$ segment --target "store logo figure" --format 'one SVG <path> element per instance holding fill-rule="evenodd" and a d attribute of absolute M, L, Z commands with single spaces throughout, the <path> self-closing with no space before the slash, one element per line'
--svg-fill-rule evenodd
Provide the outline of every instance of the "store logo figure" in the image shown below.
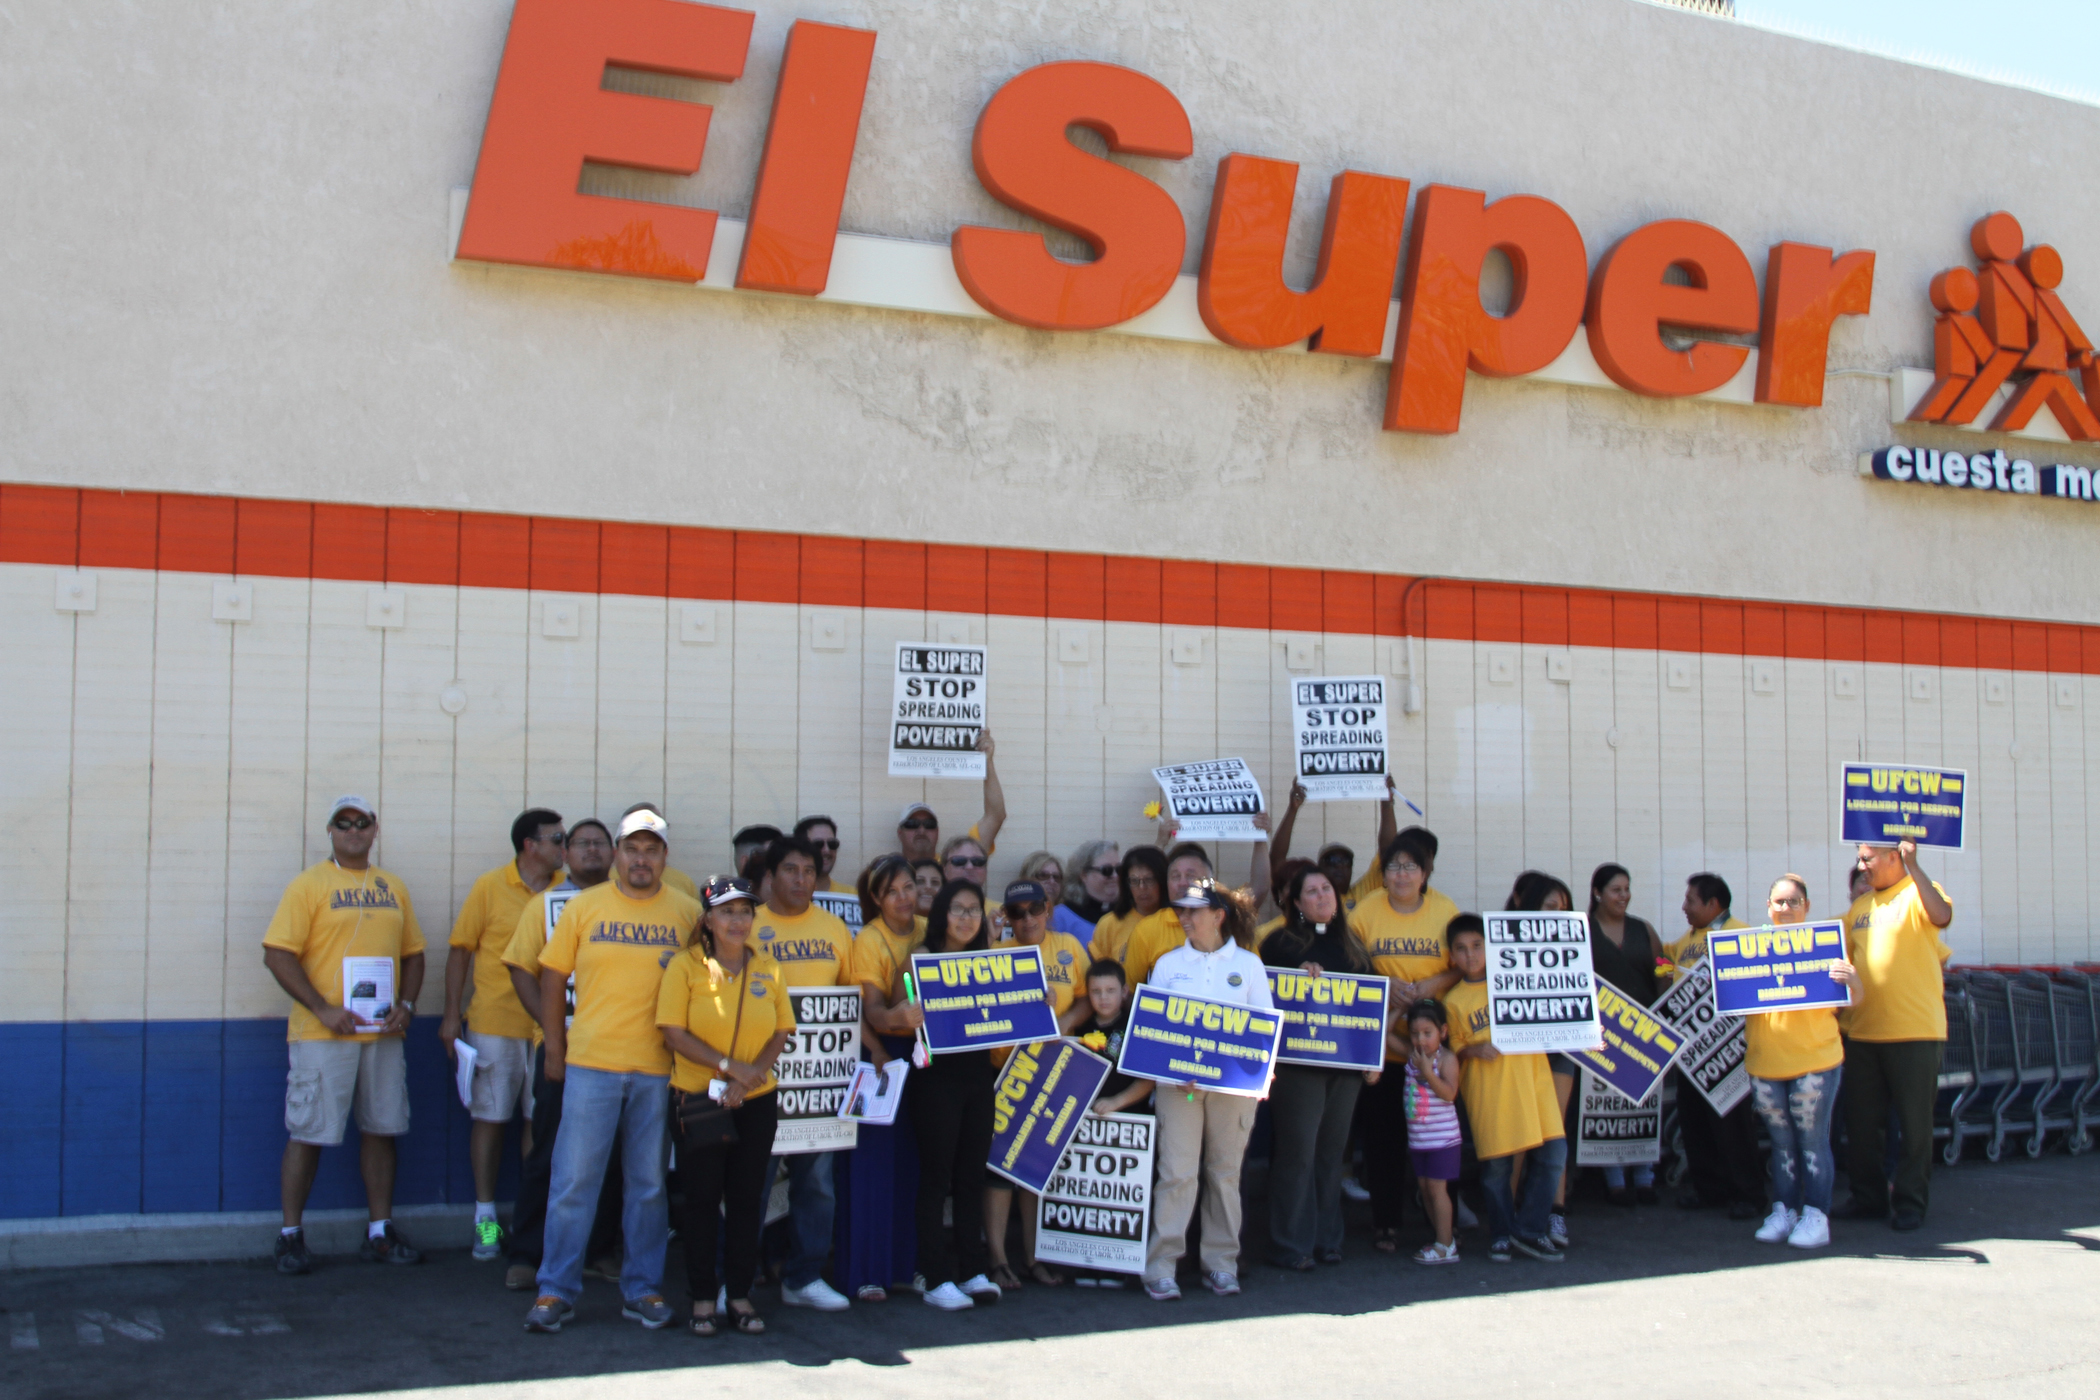
<path fill-rule="evenodd" d="M 1966 425 L 1972 423 L 1998 390 L 2019 375 L 2027 375 L 1988 426 L 1995 431 L 2024 430 L 2044 404 L 2074 441 L 2100 440 L 2100 367 L 2094 347 L 2056 293 L 2065 272 L 2060 254 L 2046 243 L 2021 252 L 2025 234 L 2014 216 L 2000 210 L 1973 225 L 1969 242 L 1982 267 L 1979 273 L 1957 266 L 1934 277 L 1929 292 L 1935 310 L 1935 383 L 1926 397 L 1910 415 L 1910 421 Z M 2077 370 L 2083 386 L 2070 377 Z"/>

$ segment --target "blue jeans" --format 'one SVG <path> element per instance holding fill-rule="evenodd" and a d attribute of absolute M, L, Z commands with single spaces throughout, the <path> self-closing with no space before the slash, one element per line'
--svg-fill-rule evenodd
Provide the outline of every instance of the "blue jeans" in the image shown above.
<path fill-rule="evenodd" d="M 834 1152 L 796 1154 L 785 1157 L 788 1181 L 792 1251 L 782 1271 L 785 1286 L 802 1289 L 819 1280 L 832 1247 L 836 1209 L 834 1178 Z"/>
<path fill-rule="evenodd" d="M 1806 1074 L 1792 1080 L 1752 1079 L 1754 1105 L 1770 1136 L 1769 1186 L 1772 1202 L 1799 1212 L 1805 1205 L 1829 1212 L 1836 1173 L 1829 1135 L 1842 1074 L 1842 1065 L 1822 1072 Z"/>
<path fill-rule="evenodd" d="M 1546 1235 L 1555 1191 L 1567 1159 L 1567 1143 L 1565 1137 L 1548 1140 L 1524 1155 L 1523 1202 L 1513 1202 L 1511 1183 L 1516 1154 L 1481 1161 L 1481 1185 L 1487 1207 L 1490 1236 L 1501 1239 L 1516 1234 L 1533 1237 Z"/>
<path fill-rule="evenodd" d="M 603 1178 L 616 1137 L 622 1156 L 624 1257 L 620 1287 L 625 1301 L 660 1292 L 668 1240 L 668 1203 L 664 1182 L 669 1077 L 634 1073 L 615 1073 L 571 1065 L 566 1070 L 561 1124 L 554 1143 L 543 1256 L 537 1279 L 539 1293 L 575 1303 L 581 1292 L 581 1274 Z"/>
<path fill-rule="evenodd" d="M 1653 1164 L 1639 1164 L 1629 1167 L 1607 1165 L 1600 1169 L 1607 1188 L 1614 1191 L 1626 1189 L 1630 1177 L 1632 1184 L 1639 1189 L 1653 1189 L 1655 1178 L 1655 1168 Z"/>

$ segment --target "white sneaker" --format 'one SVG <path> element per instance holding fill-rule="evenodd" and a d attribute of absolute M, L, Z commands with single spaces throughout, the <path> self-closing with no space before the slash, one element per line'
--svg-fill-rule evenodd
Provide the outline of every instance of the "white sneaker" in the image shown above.
<path fill-rule="evenodd" d="M 1456 1199 L 1454 1194 L 1454 1218 L 1457 1229 L 1470 1230 L 1479 1228 L 1481 1222 L 1462 1199 Z"/>
<path fill-rule="evenodd" d="M 974 1307 L 974 1300 L 952 1282 L 947 1282 L 924 1292 L 924 1302 L 928 1305 L 947 1311 L 965 1310 Z"/>
<path fill-rule="evenodd" d="M 980 1273 L 963 1282 L 960 1286 L 962 1291 L 975 1301 L 987 1304 L 997 1303 L 1003 1296 L 1001 1288 L 984 1274 Z"/>
<path fill-rule="evenodd" d="M 1370 1198 L 1370 1192 L 1352 1176 L 1345 1176 L 1341 1182 L 1341 1192 L 1346 1199 L 1359 1203 L 1367 1202 Z"/>
<path fill-rule="evenodd" d="M 1782 1203 L 1775 1203 L 1765 1221 L 1755 1233 L 1755 1239 L 1765 1243 L 1779 1243 L 1787 1241 L 1799 1218 L 1791 1209 Z"/>
<path fill-rule="evenodd" d="M 821 1278 L 802 1288 L 795 1288 L 783 1284 L 781 1290 L 782 1302 L 790 1306 L 807 1307 L 823 1312 L 836 1312 L 850 1308 L 850 1301 Z"/>
<path fill-rule="evenodd" d="M 1828 1218 L 1825 1212 L 1813 1206 L 1805 1206 L 1786 1239 L 1786 1243 L 1797 1248 L 1809 1249 L 1825 1247 L 1831 1242 Z"/>

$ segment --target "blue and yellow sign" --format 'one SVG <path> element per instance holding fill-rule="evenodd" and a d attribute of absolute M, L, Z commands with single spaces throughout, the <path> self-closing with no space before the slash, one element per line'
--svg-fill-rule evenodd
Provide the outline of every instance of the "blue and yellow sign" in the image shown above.
<path fill-rule="evenodd" d="M 1033 946 L 994 951 L 912 955 L 912 970 L 924 1016 L 928 1048 L 935 1054 L 1026 1044 L 1058 1037 L 1057 1019 L 1049 1001 L 1040 953 Z"/>
<path fill-rule="evenodd" d="M 1272 998 L 1285 1026 L 1279 1057 L 1280 1063 L 1363 1070 L 1380 1070 L 1383 1066 L 1389 1003 L 1389 979 L 1380 976 L 1339 973 L 1312 974 L 1301 970 L 1273 967 L 1268 969 Z"/>
<path fill-rule="evenodd" d="M 1109 1062 L 1067 1039 L 1022 1046 L 1009 1059 L 994 1094 L 994 1132 L 987 1163 L 991 1171 L 1041 1195 L 1111 1070 Z"/>
<path fill-rule="evenodd" d="M 1611 1086 L 1633 1104 L 1640 1104 L 1660 1081 L 1685 1044 L 1684 1037 L 1640 1005 L 1627 998 L 1611 984 L 1599 979 L 1596 986 L 1598 1012 L 1604 1043 L 1600 1049 L 1573 1052 L 1570 1057 L 1588 1069 L 1595 1078 Z"/>
<path fill-rule="evenodd" d="M 1131 1077 L 1256 1098 L 1265 1098 L 1284 1032 L 1283 1016 L 1275 1012 L 1238 1004 L 1170 993 L 1144 985 L 1136 990 L 1117 1070 Z"/>
<path fill-rule="evenodd" d="M 1840 800 L 1841 842 L 1893 846 L 1908 839 L 1919 846 L 1962 850 L 1967 776 L 1965 771 L 1898 765 L 1847 763 L 1842 766 Z"/>
<path fill-rule="evenodd" d="M 1722 1014 L 1736 1016 L 1802 1009 L 1850 1006 L 1849 989 L 1830 979 L 1830 962 L 1845 956 L 1844 924 L 1840 921 L 1823 922 L 1710 932 L 1708 936 L 1708 961 L 1712 971 L 1715 1009 Z"/>

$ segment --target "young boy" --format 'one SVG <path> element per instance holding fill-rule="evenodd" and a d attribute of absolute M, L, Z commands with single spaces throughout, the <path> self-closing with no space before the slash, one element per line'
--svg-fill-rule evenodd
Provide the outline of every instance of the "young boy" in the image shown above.
<path fill-rule="evenodd" d="M 1461 1090 L 1481 1167 L 1491 1235 L 1490 1260 L 1508 1263 L 1512 1248 L 1542 1262 L 1561 1262 L 1565 1257 L 1548 1236 L 1548 1217 L 1566 1160 L 1567 1146 L 1547 1058 L 1544 1054 L 1501 1054 L 1490 1041 L 1484 924 L 1478 915 L 1464 913 L 1451 920 L 1445 932 L 1451 963 L 1463 978 L 1444 998 L 1449 1024 L 1449 1048 L 1459 1055 L 1462 1072 Z M 1513 1201 L 1511 1177 L 1520 1154 L 1526 1154 L 1521 1206 Z"/>
<path fill-rule="evenodd" d="M 1125 967 L 1114 959 L 1094 960 L 1086 975 L 1085 992 L 1091 1015 L 1072 1029 L 1070 1034 L 1089 1050 L 1109 1060 L 1112 1065 L 1119 1059 L 1128 1020 L 1128 1004 Z M 1121 1112 L 1149 1113 L 1154 1081 L 1132 1078 L 1111 1069 L 1090 1111 L 1103 1116 Z M 1073 1282 L 1078 1287 L 1116 1290 L 1126 1287 L 1126 1279 L 1120 1275 L 1090 1270 L 1074 1270 Z"/>

